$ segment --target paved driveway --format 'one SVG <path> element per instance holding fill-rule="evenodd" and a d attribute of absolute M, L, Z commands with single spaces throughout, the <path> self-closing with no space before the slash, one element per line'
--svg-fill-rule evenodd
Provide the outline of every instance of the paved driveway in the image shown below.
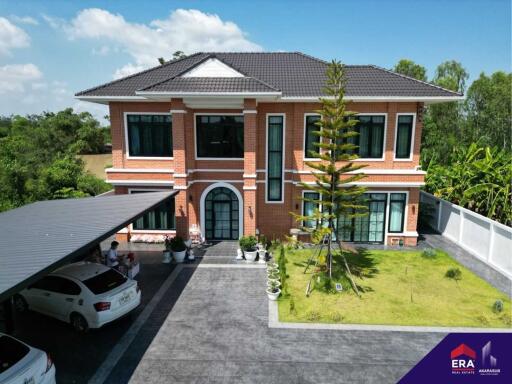
<path fill-rule="evenodd" d="M 265 269 L 201 264 L 196 270 L 185 266 L 176 281 L 176 289 L 170 288 L 168 301 L 177 300 L 167 313 L 163 310 L 163 318 L 153 325 L 151 317 L 146 325 L 150 336 L 138 335 L 109 378 L 108 382 L 123 382 L 123 373 L 132 372 L 123 368 L 123 361 L 137 364 L 129 383 L 330 383 L 394 383 L 442 339 L 443 334 L 363 331 L 349 331 L 282 329 L 268 328 L 268 302 L 263 289 L 265 285 Z M 179 297 L 171 294 L 182 290 Z"/>

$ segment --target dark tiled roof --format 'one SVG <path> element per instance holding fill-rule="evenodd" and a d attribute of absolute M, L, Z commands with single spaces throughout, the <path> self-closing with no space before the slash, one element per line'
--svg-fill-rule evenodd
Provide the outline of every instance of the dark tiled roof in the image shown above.
<path fill-rule="evenodd" d="M 214 78 L 194 78 L 190 77 L 186 78 L 182 77 L 178 77 L 171 79 L 143 89 L 140 91 L 147 92 L 159 92 L 163 91 L 170 92 L 195 92 L 199 89 L 203 92 L 278 92 L 279 90 L 251 77 L 242 77 L 228 78 L 224 77 Z"/>
<path fill-rule="evenodd" d="M 324 95 L 323 89 L 326 77 L 327 62 L 297 52 L 285 53 L 204 53 L 200 52 L 183 59 L 173 61 L 110 83 L 78 93 L 77 96 L 136 96 L 136 91 L 142 90 L 161 91 L 211 92 L 220 91 L 232 92 L 255 91 L 264 91 L 266 86 L 269 92 L 282 91 L 282 97 L 316 97 Z M 438 96 L 442 97 L 459 96 L 459 94 L 434 85 L 413 79 L 373 65 L 346 65 L 346 96 L 368 96 L 423 97 Z M 215 78 L 180 78 L 179 76 L 207 59 L 214 57 L 249 77 L 244 80 L 240 78 L 226 78 L 222 80 Z"/>

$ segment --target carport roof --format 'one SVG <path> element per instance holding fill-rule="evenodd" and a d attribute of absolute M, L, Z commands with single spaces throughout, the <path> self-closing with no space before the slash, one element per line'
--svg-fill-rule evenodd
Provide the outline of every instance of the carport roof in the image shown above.
<path fill-rule="evenodd" d="M 164 201 L 175 195 L 177 191 L 105 196 L 76 199 L 56 200 L 38 202 L 5 212 L 0 213 L 0 302 L 36 281 L 48 273 L 65 264 L 77 259 L 96 244 L 106 239 Z"/>

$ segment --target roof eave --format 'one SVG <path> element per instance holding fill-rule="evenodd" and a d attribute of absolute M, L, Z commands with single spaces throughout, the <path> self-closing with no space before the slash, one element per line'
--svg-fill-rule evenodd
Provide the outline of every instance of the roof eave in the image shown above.
<path fill-rule="evenodd" d="M 136 91 L 136 95 L 155 100 L 163 99 L 167 100 L 170 98 L 203 98 L 207 97 L 224 98 L 242 97 L 247 98 L 268 98 L 273 99 L 278 98 L 282 96 L 282 92 L 156 92 L 140 91 Z"/>
<path fill-rule="evenodd" d="M 81 96 L 76 96 L 73 98 L 83 101 L 95 103 L 108 105 L 109 102 L 125 102 L 146 101 L 150 101 L 146 97 L 140 96 L 102 96 L 86 95 Z"/>
<path fill-rule="evenodd" d="M 344 100 L 355 102 L 422 102 L 426 104 L 431 104 L 464 100 L 464 96 L 460 95 L 456 96 L 452 96 L 346 96 Z M 290 96 L 280 97 L 280 101 L 287 102 L 318 102 L 321 98 L 328 99 L 332 99 L 332 97 L 324 96 L 308 96 L 304 97 Z"/>

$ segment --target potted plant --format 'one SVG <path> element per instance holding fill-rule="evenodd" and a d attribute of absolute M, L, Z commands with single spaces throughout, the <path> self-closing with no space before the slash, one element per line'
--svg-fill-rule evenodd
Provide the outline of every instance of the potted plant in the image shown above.
<path fill-rule="evenodd" d="M 175 237 L 171 239 L 170 244 L 171 249 L 173 253 L 174 259 L 175 259 L 177 263 L 181 263 L 184 261 L 186 254 L 186 245 L 183 239 L 179 236 L 175 236 Z"/>
<path fill-rule="evenodd" d="M 242 236 L 239 241 L 240 247 L 247 261 L 253 261 L 256 259 L 257 253 L 257 241 L 256 237 L 252 236 Z"/>
<path fill-rule="evenodd" d="M 171 237 L 169 236 L 165 236 L 164 240 L 164 244 L 165 248 L 163 252 L 163 258 L 162 262 L 165 263 L 170 263 L 171 261 Z"/>
<path fill-rule="evenodd" d="M 270 280 L 266 291 L 268 296 L 269 300 L 276 301 L 279 296 L 281 292 L 278 282 L 271 281 Z"/>
<path fill-rule="evenodd" d="M 279 273 L 279 271 L 268 271 L 267 273 L 267 277 L 269 282 L 278 282 L 280 278 Z"/>

